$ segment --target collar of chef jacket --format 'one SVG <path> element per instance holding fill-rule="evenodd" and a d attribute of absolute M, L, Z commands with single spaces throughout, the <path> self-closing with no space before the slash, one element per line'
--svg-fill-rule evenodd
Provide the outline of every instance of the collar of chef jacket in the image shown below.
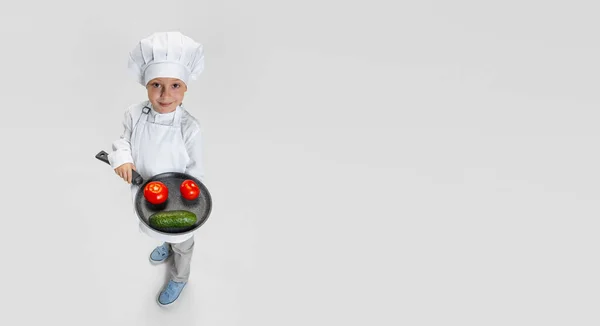
<path fill-rule="evenodd" d="M 171 125 L 173 121 L 174 117 L 176 111 L 179 110 L 179 105 L 173 112 L 167 113 L 160 113 L 154 110 L 154 109 L 151 103 L 148 105 L 151 109 L 149 113 L 150 115 L 149 121 L 160 124 Z"/>

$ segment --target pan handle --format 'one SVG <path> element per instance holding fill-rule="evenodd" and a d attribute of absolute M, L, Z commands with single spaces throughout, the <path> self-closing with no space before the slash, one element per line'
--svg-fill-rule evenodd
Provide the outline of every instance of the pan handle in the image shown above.
<path fill-rule="evenodd" d="M 134 170 L 132 170 L 132 183 L 135 185 L 140 185 L 143 183 L 143 179 L 139 173 Z M 102 161 L 110 165 L 110 163 L 108 159 L 108 153 L 102 150 L 95 157 L 101 161 Z"/>

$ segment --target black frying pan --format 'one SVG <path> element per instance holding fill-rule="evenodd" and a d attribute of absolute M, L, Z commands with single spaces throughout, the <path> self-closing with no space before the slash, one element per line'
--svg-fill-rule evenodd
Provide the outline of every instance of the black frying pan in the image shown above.
<path fill-rule="evenodd" d="M 212 201 L 210 193 L 204 184 L 196 178 L 188 174 L 176 172 L 167 172 L 156 175 L 145 181 L 140 174 L 132 169 L 132 184 L 139 186 L 138 190 L 135 197 L 135 209 L 140 220 L 150 228 L 159 233 L 170 235 L 182 235 L 197 230 L 209 217 L 212 207 Z M 197 221 L 193 226 L 186 228 L 174 228 L 166 230 L 158 230 L 152 227 L 148 222 L 151 215 L 159 211 L 173 211 L 176 210 L 186 210 L 194 213 L 197 217 Z M 165 204 L 158 206 L 153 205 L 146 201 L 143 194 L 145 186 L 152 181 L 159 181 L 165 184 L 169 190 L 168 195 L 168 199 Z M 197 184 L 200 189 L 200 194 L 197 199 L 190 201 L 182 197 L 180 192 L 179 187 L 183 181 L 188 179 L 192 180 Z M 108 158 L 108 153 L 101 151 L 94 157 L 110 165 Z"/>

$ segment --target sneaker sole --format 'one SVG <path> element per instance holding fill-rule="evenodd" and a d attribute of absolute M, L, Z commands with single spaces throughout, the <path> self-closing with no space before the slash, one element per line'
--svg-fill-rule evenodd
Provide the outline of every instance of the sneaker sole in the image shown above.
<path fill-rule="evenodd" d="M 171 256 L 170 254 L 169 256 L 166 256 L 168 257 L 160 261 L 153 260 L 151 257 L 152 256 L 149 256 L 149 260 L 151 264 L 156 265 L 157 265 L 161 264 L 167 261 Z"/>
<path fill-rule="evenodd" d="M 187 285 L 187 282 L 181 290 L 177 297 L 170 303 L 166 304 L 161 303 L 159 300 L 160 295 L 162 292 L 162 290 L 160 291 L 159 292 L 157 296 L 156 295 L 156 300 L 159 306 L 163 307 L 167 307 L 171 305 L 176 302 L 183 291 Z"/>

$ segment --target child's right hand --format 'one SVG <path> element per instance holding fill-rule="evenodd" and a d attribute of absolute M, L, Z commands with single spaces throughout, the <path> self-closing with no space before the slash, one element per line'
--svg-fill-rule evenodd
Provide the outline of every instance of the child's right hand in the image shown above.
<path fill-rule="evenodd" d="M 114 169 L 115 173 L 125 180 L 127 183 L 131 184 L 132 180 L 132 170 L 136 170 L 134 165 L 131 163 L 125 163 Z"/>

